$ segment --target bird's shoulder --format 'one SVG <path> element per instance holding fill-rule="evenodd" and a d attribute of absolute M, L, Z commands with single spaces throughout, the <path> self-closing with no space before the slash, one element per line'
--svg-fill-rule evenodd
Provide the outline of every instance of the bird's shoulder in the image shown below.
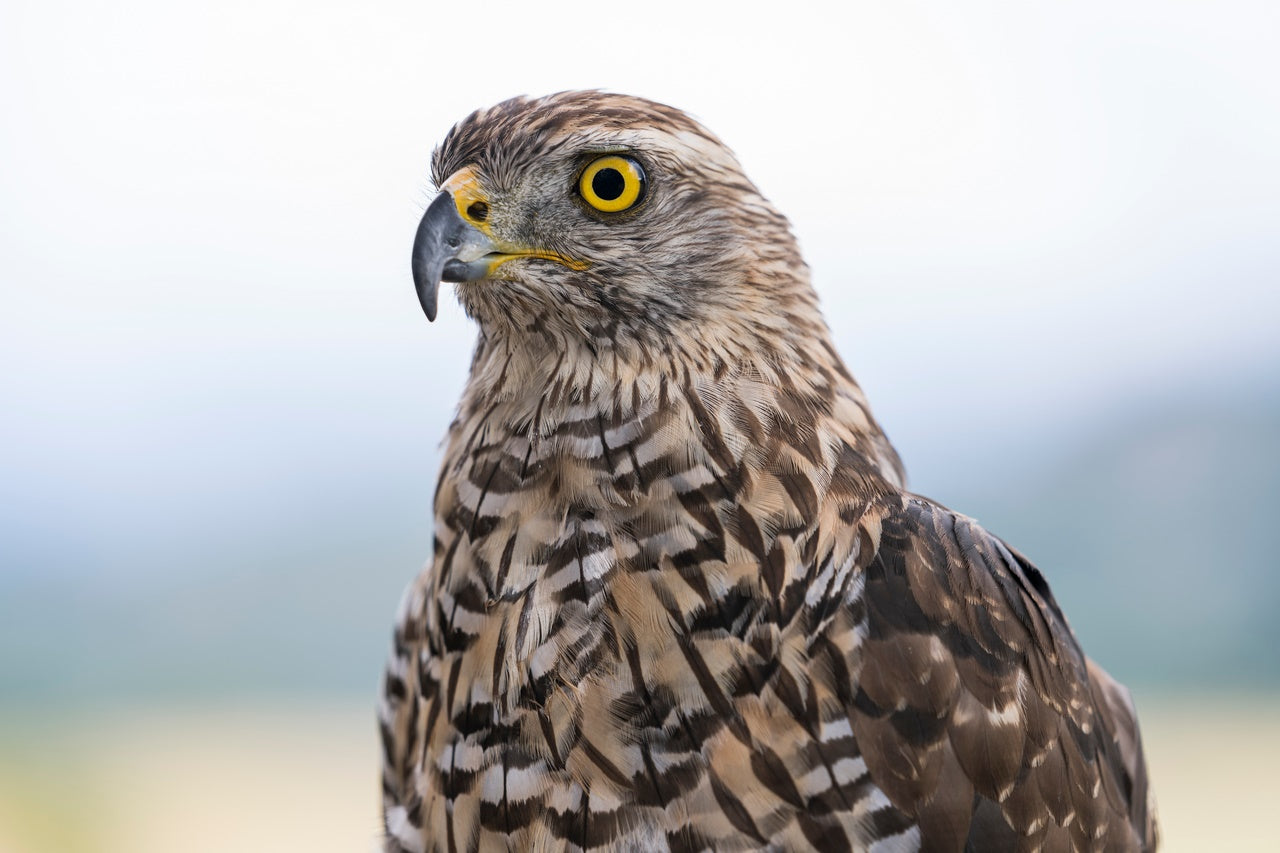
<path fill-rule="evenodd" d="M 973 520 L 917 495 L 887 495 L 868 511 L 880 533 L 872 555 L 865 556 L 860 607 L 864 609 L 850 721 L 871 776 L 896 806 L 917 818 L 924 838 L 966 838 L 980 849 L 1011 849 L 1029 844 L 1057 849 L 1146 849 L 1154 846 L 1154 823 L 1148 807 L 1146 775 L 1133 706 L 1127 692 L 1084 655 L 1042 573 L 1031 562 Z"/>

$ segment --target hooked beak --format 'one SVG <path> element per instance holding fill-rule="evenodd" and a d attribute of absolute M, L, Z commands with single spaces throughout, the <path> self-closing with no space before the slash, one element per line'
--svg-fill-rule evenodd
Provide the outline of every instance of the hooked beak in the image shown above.
<path fill-rule="evenodd" d="M 419 301 L 429 321 L 434 321 L 437 314 L 439 281 L 459 282 L 476 280 L 485 276 L 491 268 L 491 262 L 485 256 L 496 249 L 493 240 L 462 218 L 452 195 L 446 191 L 440 193 L 428 208 L 418 227 L 413 246 L 411 268 Z"/>

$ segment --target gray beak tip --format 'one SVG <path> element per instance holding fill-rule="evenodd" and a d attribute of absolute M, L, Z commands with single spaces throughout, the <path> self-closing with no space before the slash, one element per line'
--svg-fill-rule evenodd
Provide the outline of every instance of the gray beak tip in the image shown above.
<path fill-rule="evenodd" d="M 429 322 L 434 322 L 437 316 L 438 300 L 438 280 L 428 285 L 418 283 L 416 288 L 419 301 L 422 308 Z"/>

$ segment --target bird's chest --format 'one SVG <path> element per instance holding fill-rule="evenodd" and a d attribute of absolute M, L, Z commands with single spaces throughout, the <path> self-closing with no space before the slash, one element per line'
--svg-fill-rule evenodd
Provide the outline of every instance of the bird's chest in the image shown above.
<path fill-rule="evenodd" d="M 835 617 L 782 606 L 810 570 L 823 585 L 847 576 L 852 557 L 818 558 L 811 528 L 785 527 L 778 514 L 786 490 L 761 475 L 748 495 L 726 461 L 693 445 L 662 419 L 618 425 L 600 419 L 535 446 L 517 435 L 472 449 L 449 464 L 437 498 L 437 553 L 418 590 L 421 748 L 415 772 L 427 827 L 452 827 L 477 839 L 522 838 L 529 846 L 552 837 L 579 845 L 633 843 L 643 850 L 675 846 L 766 846 L 765 839 L 790 833 L 797 804 L 853 782 L 855 751 L 826 667 L 813 674 L 783 672 L 807 655 L 814 635 Z M 742 802 L 766 804 L 771 829 L 743 818 Z M 681 837 L 691 822 L 702 824 L 706 837 Z"/>
<path fill-rule="evenodd" d="M 547 706 L 549 693 L 560 691 L 566 712 L 579 713 L 588 680 L 597 692 L 617 681 L 618 693 L 631 680 L 623 671 L 624 647 L 662 618 L 662 608 L 636 610 L 635 587 L 644 585 L 656 598 L 688 597 L 688 583 L 674 593 L 661 570 L 682 554 L 686 563 L 720 557 L 713 531 L 689 523 L 676 495 L 659 496 L 638 490 L 634 452 L 619 460 L 607 458 L 600 437 L 569 434 L 532 446 L 518 436 L 474 456 L 443 485 L 437 501 L 437 554 L 431 574 L 433 605 L 425 627 L 460 684 L 468 684 L 473 701 L 490 706 L 495 719 L 526 705 Z M 456 687 L 450 705 L 458 704 Z"/>
<path fill-rule="evenodd" d="M 528 431 L 510 431 L 461 451 L 447 467 L 436 502 L 437 544 L 430 579 L 435 606 L 429 610 L 427 627 L 445 652 L 488 656 L 472 667 L 489 675 L 499 705 L 517 701 L 520 690 L 549 678 L 577 684 L 587 669 L 620 658 L 619 641 L 629 634 L 635 621 L 651 621 L 656 614 L 636 612 L 618 592 L 635 584 L 628 577 L 650 575 L 652 583 L 667 587 L 666 596 L 684 600 L 682 611 L 699 605 L 688 598 L 709 595 L 702 577 L 724 562 L 724 521 L 733 511 L 727 490 L 711 491 L 717 475 L 680 439 L 673 414 L 655 411 L 625 416 L 597 414 L 566 418 L 554 432 L 532 439 Z M 664 572 L 677 562 L 687 582 L 671 584 Z"/>
<path fill-rule="evenodd" d="M 699 748 L 724 712 L 710 703 L 730 701 L 713 676 L 737 668 L 744 685 L 750 676 L 738 664 L 753 655 L 748 636 L 728 636 L 698 645 L 686 639 L 708 619 L 741 629 L 754 611 L 743 594 L 718 601 L 733 582 L 725 566 L 719 505 L 700 491 L 715 479 L 697 463 L 674 469 L 653 465 L 656 454 L 642 442 L 630 448 L 621 432 L 604 430 L 604 439 L 573 436 L 550 447 L 532 447 L 518 438 L 474 456 L 453 471 L 438 493 L 436 555 L 422 591 L 424 742 L 421 770 L 427 809 L 476 802 L 474 818 L 484 830 L 506 835 L 520 830 L 534 805 L 566 815 L 637 808 L 633 779 L 668 774 L 669 797 L 704 774 Z"/>

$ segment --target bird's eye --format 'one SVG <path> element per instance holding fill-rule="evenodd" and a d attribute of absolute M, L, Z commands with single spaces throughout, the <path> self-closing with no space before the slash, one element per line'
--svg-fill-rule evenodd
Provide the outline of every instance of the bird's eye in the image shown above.
<path fill-rule="evenodd" d="M 640 164 L 631 158 L 615 155 L 608 155 L 591 162 L 581 174 L 578 189 L 583 199 L 594 208 L 603 212 L 619 212 L 629 209 L 641 199 L 645 185 L 645 174 Z"/>

